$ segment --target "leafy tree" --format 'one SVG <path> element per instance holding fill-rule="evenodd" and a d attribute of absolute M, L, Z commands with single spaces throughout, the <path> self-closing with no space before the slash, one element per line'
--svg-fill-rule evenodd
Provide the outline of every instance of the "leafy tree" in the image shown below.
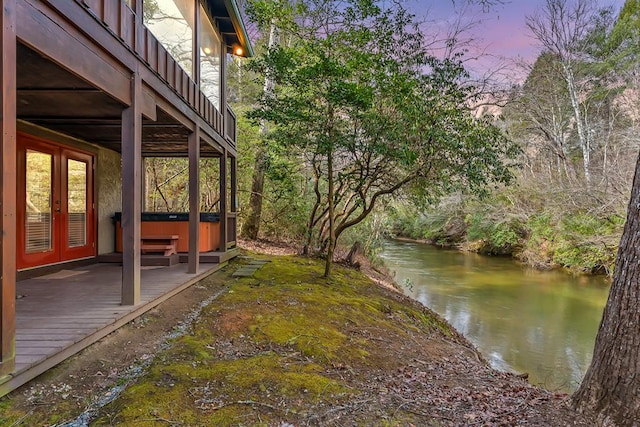
<path fill-rule="evenodd" d="M 609 50 L 618 54 L 613 57 L 615 64 L 619 67 L 619 71 L 629 70 L 638 77 L 640 73 L 640 0 L 627 0 L 620 12 L 616 22 L 607 41 L 607 46 Z"/>
<path fill-rule="evenodd" d="M 257 239 L 259 232 L 262 214 L 263 198 L 265 179 L 265 174 L 268 163 L 268 152 L 266 147 L 259 146 L 256 151 L 251 190 L 249 207 L 250 211 L 248 216 L 242 227 L 241 234 L 245 237 L 252 239 Z M 269 25 L 269 34 L 268 49 L 274 49 L 280 42 L 280 32 L 276 25 L 274 19 Z M 275 82 L 271 72 L 267 71 L 264 76 L 263 95 L 266 97 L 273 97 Z M 263 119 L 260 124 L 260 135 L 264 138 L 268 132 L 267 122 Z"/>
<path fill-rule="evenodd" d="M 413 18 L 401 5 L 369 0 L 307 0 L 298 2 L 294 14 L 266 7 L 269 2 L 255 2 L 267 15 L 262 17 L 292 35 L 289 42 L 272 48 L 253 63 L 254 68 L 275 77 L 275 96 L 262 96 L 258 107 L 251 114 L 252 118 L 271 121 L 270 141 L 298 158 L 309 172 L 314 200 L 308 218 L 306 247 L 317 249 L 326 256 L 325 274 L 329 276 L 338 238 L 348 229 L 362 222 L 382 199 L 409 185 L 420 187 L 425 197 L 435 197 L 457 189 L 480 191 L 491 182 L 509 182 L 511 175 L 505 163 L 515 152 L 515 148 L 489 119 L 474 117 L 468 107 L 474 100 L 474 88 L 466 82 L 468 77 L 459 56 L 439 59 L 430 54 Z"/>
<path fill-rule="evenodd" d="M 635 121 L 636 130 L 635 134 L 637 134 L 638 119 L 640 115 L 640 100 L 637 95 L 640 88 L 640 0 L 627 0 L 621 10 L 608 39 L 607 48 L 610 53 L 608 65 L 616 70 L 616 75 L 623 81 L 627 88 L 623 101 L 624 106 L 633 111 L 632 116 Z"/>

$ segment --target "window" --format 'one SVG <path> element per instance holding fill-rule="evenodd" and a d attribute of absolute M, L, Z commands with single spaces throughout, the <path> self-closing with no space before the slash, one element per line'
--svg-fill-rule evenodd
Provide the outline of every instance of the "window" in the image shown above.
<path fill-rule="evenodd" d="M 50 250 L 52 246 L 52 226 L 53 222 L 52 215 L 53 210 L 52 203 L 52 185 L 53 155 L 33 150 L 26 150 L 26 199 L 25 233 L 26 253 L 36 253 Z"/>
<path fill-rule="evenodd" d="M 204 8 L 200 4 L 200 26 L 201 30 L 200 39 L 200 89 L 209 99 L 219 112 L 221 110 L 220 101 L 221 56 L 222 52 L 221 40 L 213 26 Z"/>
<path fill-rule="evenodd" d="M 195 4 L 194 0 L 144 0 L 143 6 L 144 10 L 144 22 L 147 27 L 178 63 L 187 73 L 193 79 L 193 51 Z"/>
<path fill-rule="evenodd" d="M 68 247 L 74 247 L 85 246 L 87 243 L 87 184 L 87 163 L 83 161 L 67 159 L 67 179 L 68 227 Z"/>

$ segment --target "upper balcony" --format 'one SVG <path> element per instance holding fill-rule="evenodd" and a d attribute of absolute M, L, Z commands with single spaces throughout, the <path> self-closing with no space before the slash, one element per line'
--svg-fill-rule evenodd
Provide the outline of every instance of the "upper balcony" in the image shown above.
<path fill-rule="evenodd" d="M 235 147 L 236 116 L 224 100 L 224 77 L 222 70 L 227 52 L 243 56 L 253 54 L 235 0 L 205 0 L 201 2 L 194 0 L 76 0 L 86 7 L 88 11 L 133 52 L 140 57 L 149 68 Z"/>
<path fill-rule="evenodd" d="M 251 56 L 253 52 L 235 0 L 15 0 L 18 45 L 17 60 L 17 118 L 92 143 L 121 151 L 121 110 L 132 104 L 131 79 L 138 75 L 142 81 L 142 154 L 149 156 L 186 156 L 186 136 L 196 126 L 200 127 L 202 136 L 201 155 L 218 157 L 226 148 L 232 156 L 236 149 L 236 118 L 226 101 L 225 68 L 228 54 Z"/>

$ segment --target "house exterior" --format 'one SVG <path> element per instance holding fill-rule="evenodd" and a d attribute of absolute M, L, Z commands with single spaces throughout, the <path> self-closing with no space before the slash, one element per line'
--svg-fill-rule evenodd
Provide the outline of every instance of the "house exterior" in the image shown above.
<path fill-rule="evenodd" d="M 223 253 L 236 244 L 236 118 L 226 102 L 225 66 L 228 54 L 252 56 L 252 49 L 235 0 L 0 0 L 1 85 L 0 138 L 1 175 L 0 184 L 1 257 L 0 328 L 0 383 L 15 370 L 16 309 L 17 279 L 45 271 L 100 261 L 101 256 L 114 252 L 117 236 L 122 250 L 121 304 L 134 306 L 140 302 L 141 249 L 144 242 L 141 230 L 143 162 L 144 156 L 185 157 L 189 159 L 189 212 L 186 216 L 188 243 L 183 243 L 189 273 L 196 274 L 200 267 L 199 158 L 219 158 L 220 180 L 220 201 L 217 219 L 218 251 Z M 121 235 L 116 235 L 112 218 L 116 212 L 120 213 Z"/>

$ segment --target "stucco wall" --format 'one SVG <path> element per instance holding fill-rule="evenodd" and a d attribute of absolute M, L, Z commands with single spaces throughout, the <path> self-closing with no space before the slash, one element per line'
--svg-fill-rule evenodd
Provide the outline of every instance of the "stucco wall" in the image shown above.
<path fill-rule="evenodd" d="M 111 219 L 115 211 L 122 211 L 122 206 L 121 191 L 122 187 L 121 166 L 121 157 L 119 153 L 108 149 L 100 148 L 97 155 L 96 178 L 97 191 L 98 247 L 98 254 L 109 253 L 114 251 L 115 244 L 114 235 L 114 226 Z"/>

